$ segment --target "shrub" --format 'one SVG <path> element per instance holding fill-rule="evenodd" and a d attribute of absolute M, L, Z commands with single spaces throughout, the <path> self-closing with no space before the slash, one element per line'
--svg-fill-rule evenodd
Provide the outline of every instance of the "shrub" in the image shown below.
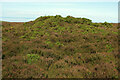
<path fill-rule="evenodd" d="M 113 26 L 112 24 L 105 22 L 103 23 L 102 24 L 102 25 L 109 28 Z"/>
<path fill-rule="evenodd" d="M 112 45 L 108 44 L 107 43 L 106 47 L 108 51 L 107 50 L 108 53 L 113 51 Z"/>
<path fill-rule="evenodd" d="M 40 57 L 38 54 L 27 54 L 27 63 L 30 64 L 34 63 L 38 61 Z"/>

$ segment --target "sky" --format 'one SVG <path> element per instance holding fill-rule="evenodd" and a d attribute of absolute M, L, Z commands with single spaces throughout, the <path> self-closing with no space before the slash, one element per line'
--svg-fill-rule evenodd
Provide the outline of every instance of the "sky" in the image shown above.
<path fill-rule="evenodd" d="M 120 0 L 0 0 L 2 2 L 118 2 Z"/>
<path fill-rule="evenodd" d="M 101 1 L 103 0 L 99 0 L 102 2 L 99 2 L 95 0 L 84 0 L 84 3 L 83 0 L 70 0 L 67 2 L 68 0 L 61 0 L 62 2 L 58 2 L 61 1 L 59 0 L 56 3 L 55 0 L 37 0 L 28 0 L 30 1 L 26 0 L 26 2 L 25 2 L 22 0 L 19 3 L 19 0 L 4 0 L 0 1 L 0 20 L 12 22 L 25 22 L 29 21 L 34 20 L 39 17 L 42 16 L 46 16 L 50 15 L 51 16 L 60 15 L 64 17 L 70 15 L 74 17 L 82 17 L 90 19 L 94 22 L 104 22 L 106 21 L 112 23 L 117 23 L 118 21 L 118 0 L 104 0 L 104 2 Z M 48 2 L 43 2 L 43 1 L 47 1 Z"/>

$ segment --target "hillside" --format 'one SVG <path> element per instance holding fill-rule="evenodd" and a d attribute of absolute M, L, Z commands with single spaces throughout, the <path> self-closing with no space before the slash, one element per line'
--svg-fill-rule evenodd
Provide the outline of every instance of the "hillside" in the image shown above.
<path fill-rule="evenodd" d="M 2 61 L 3 73 L 3 77 L 6 78 L 118 78 L 118 73 L 120 69 L 118 65 L 118 33 L 117 25 L 105 22 L 106 23 L 92 23 L 92 20 L 84 18 L 75 18 L 71 16 L 63 17 L 59 16 L 61 15 L 57 15 L 55 16 L 44 16 L 40 17 L 33 21 L 22 23 L 3 22 L 2 25 L 2 42 L 3 50 L 2 54 L 3 63 Z"/>

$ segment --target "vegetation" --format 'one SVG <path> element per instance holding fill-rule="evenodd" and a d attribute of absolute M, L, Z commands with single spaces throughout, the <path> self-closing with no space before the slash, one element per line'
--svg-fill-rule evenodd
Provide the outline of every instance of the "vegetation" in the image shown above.
<path fill-rule="evenodd" d="M 7 22 L 2 22 L 2 43 L 3 49 L 2 56 L 3 78 L 118 78 L 118 73 L 120 72 L 120 68 L 118 65 L 118 61 L 120 56 L 118 54 L 118 37 L 117 26 L 113 24 L 105 22 L 106 23 L 92 23 L 91 19 L 81 18 L 75 18 L 71 16 L 63 17 L 59 15 L 55 15 L 57 16 L 42 16 L 33 21 L 23 23 Z"/>

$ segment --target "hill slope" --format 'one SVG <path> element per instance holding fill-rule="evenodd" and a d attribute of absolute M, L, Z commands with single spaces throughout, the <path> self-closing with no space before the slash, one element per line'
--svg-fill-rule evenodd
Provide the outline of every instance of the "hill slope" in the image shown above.
<path fill-rule="evenodd" d="M 3 22 L 2 25 L 3 35 L 2 39 L 3 51 L 3 57 L 2 55 L 3 61 L 3 77 L 6 78 L 11 78 L 9 77 L 16 78 L 69 78 L 107 78 L 117 78 L 119 69 L 118 64 L 118 37 L 117 26 L 111 24 L 106 22 L 104 23 L 92 23 L 92 21 L 88 19 L 84 18 L 75 18 L 71 16 L 68 16 L 64 18 L 59 15 L 55 15 L 57 16 L 45 16 L 37 18 L 36 20 L 24 23 L 17 23 Z"/>

